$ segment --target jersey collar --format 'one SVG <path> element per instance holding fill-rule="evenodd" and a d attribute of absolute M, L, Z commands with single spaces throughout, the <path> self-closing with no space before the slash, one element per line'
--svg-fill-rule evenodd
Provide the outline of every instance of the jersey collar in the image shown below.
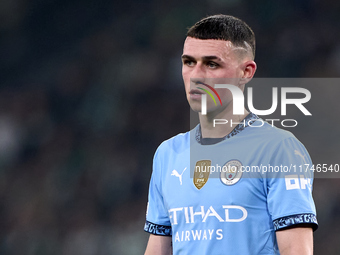
<path fill-rule="evenodd" d="M 229 134 L 224 137 L 220 138 L 203 138 L 201 134 L 201 127 L 200 123 L 196 129 L 195 137 L 197 142 L 201 144 L 202 145 L 210 145 L 218 143 L 222 141 L 230 138 L 236 135 L 254 123 L 259 117 L 255 114 L 250 112 L 244 119 L 244 120 L 237 125 Z"/>

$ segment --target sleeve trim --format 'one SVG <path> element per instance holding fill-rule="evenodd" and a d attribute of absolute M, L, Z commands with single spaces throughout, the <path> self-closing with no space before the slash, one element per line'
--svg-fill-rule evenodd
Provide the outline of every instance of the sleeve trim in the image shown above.
<path fill-rule="evenodd" d="M 152 223 L 153 222 L 146 221 L 146 222 L 144 226 L 144 231 L 151 234 L 165 236 L 170 236 L 172 235 L 171 230 L 171 226 L 160 225 Z"/>
<path fill-rule="evenodd" d="M 283 217 L 276 219 L 273 221 L 274 229 L 275 231 L 294 226 L 298 224 L 311 224 L 314 232 L 318 227 L 318 223 L 316 217 L 316 215 L 311 213 L 305 213 L 303 214 L 297 214 L 289 216 Z"/>

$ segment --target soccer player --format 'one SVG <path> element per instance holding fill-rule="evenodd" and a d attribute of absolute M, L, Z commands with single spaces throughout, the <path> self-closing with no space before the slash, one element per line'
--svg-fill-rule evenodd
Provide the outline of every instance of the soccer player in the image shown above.
<path fill-rule="evenodd" d="M 303 172 L 283 171 L 293 165 L 299 166 L 312 163 L 307 151 L 301 143 L 289 132 L 273 127 L 255 115 L 244 110 L 244 114 L 233 114 L 233 99 L 230 90 L 221 88 L 214 91 L 214 84 L 232 84 L 243 92 L 245 84 L 251 80 L 256 70 L 255 55 L 255 36 L 250 27 L 243 21 L 234 17 L 225 15 L 216 15 L 202 19 L 189 29 L 184 45 L 182 59 L 182 72 L 187 98 L 191 108 L 199 114 L 199 124 L 189 132 L 178 135 L 162 143 L 155 153 L 149 191 L 147 215 L 144 230 L 150 234 L 145 255 L 178 254 L 228 254 L 235 255 L 282 254 L 313 254 L 313 230 L 317 229 L 316 212 L 312 196 L 312 174 Z M 238 124 L 234 126 L 228 125 L 214 125 L 214 119 L 225 119 Z M 218 94 L 221 101 L 217 105 L 207 96 L 208 92 Z M 280 169 L 280 173 L 268 173 L 274 169 Z M 247 172 L 252 167 L 261 171 Z M 206 107 L 201 106 L 205 101 Z"/>

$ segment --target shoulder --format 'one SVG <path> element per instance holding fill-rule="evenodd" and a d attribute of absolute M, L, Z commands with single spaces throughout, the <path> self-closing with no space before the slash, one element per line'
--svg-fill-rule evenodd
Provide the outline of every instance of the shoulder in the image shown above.
<path fill-rule="evenodd" d="M 294 141 L 299 142 L 299 141 L 295 136 L 294 134 L 286 130 L 281 129 L 276 127 L 273 125 L 261 119 L 257 119 L 251 126 L 247 128 L 249 133 L 249 135 L 256 137 L 263 142 L 267 144 L 276 145 L 280 145 L 282 142 L 290 140 Z"/>
<path fill-rule="evenodd" d="M 187 133 L 181 133 L 166 140 L 161 143 L 157 149 L 156 154 L 161 154 L 165 153 L 167 154 L 173 152 L 179 153 L 189 148 L 190 138 L 190 132 L 185 132 Z"/>
<path fill-rule="evenodd" d="M 302 165 L 305 164 L 311 164 L 311 159 L 307 149 L 305 147 L 295 136 L 294 134 L 286 130 L 281 129 L 274 126 L 268 123 L 265 123 L 262 128 L 259 128 L 249 132 L 254 132 L 254 137 L 262 137 L 258 140 L 257 149 L 258 151 L 262 151 L 268 161 L 275 165 L 288 164 Z"/>
<path fill-rule="evenodd" d="M 297 139 L 293 133 L 276 127 L 260 119 L 253 123 L 253 127 L 247 127 L 243 141 L 243 143 L 248 147 L 254 148 L 258 153 L 261 152 L 265 154 L 269 158 L 275 158 L 280 157 L 287 154 L 293 154 L 292 157 L 294 157 L 295 153 L 300 153 L 299 152 L 303 155 L 308 155 L 308 152 L 304 145 Z"/>

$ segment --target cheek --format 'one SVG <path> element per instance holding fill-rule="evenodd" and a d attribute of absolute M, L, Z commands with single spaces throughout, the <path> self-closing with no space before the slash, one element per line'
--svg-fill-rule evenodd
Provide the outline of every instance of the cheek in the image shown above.
<path fill-rule="evenodd" d="M 232 98 L 232 94 L 229 89 L 216 89 L 216 90 L 222 101 L 223 102 L 229 102 Z"/>
<path fill-rule="evenodd" d="M 190 69 L 187 68 L 189 67 L 183 66 L 182 69 L 182 74 L 183 78 L 186 77 L 190 77 Z"/>
<path fill-rule="evenodd" d="M 190 86 L 190 76 L 187 71 L 186 71 L 182 69 L 182 76 L 184 83 L 184 84 L 186 88 Z"/>
<path fill-rule="evenodd" d="M 222 77 L 222 79 L 225 78 L 223 79 L 229 80 L 236 77 L 237 76 L 237 72 L 234 70 L 222 70 L 218 73 L 217 73 L 216 77 Z"/>

